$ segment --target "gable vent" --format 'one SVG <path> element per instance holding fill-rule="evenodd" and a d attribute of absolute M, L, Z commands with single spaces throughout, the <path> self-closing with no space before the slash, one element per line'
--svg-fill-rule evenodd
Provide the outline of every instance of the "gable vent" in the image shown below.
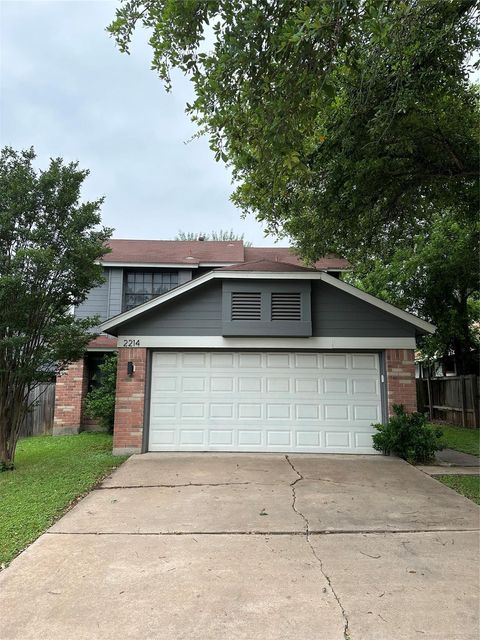
<path fill-rule="evenodd" d="M 232 298 L 231 317 L 232 321 L 237 320 L 261 320 L 261 292 L 255 292 L 246 293 L 240 292 L 232 292 Z"/>
<path fill-rule="evenodd" d="M 271 300 L 271 319 L 279 321 L 301 321 L 301 293 L 272 293 Z"/>

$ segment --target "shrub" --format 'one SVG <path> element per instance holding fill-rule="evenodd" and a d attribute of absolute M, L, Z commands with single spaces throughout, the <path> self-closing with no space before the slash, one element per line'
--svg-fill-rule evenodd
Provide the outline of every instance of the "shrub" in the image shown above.
<path fill-rule="evenodd" d="M 425 463 L 430 462 L 434 459 L 436 451 L 444 448 L 439 441 L 442 436 L 441 428 L 428 426 L 426 415 L 418 412 L 406 413 L 403 405 L 393 405 L 394 414 L 386 424 L 377 424 L 373 425 L 378 432 L 373 435 L 373 447 L 386 455 L 395 454 L 411 463 Z"/>
<path fill-rule="evenodd" d="M 110 432 L 113 432 L 115 406 L 116 384 L 117 360 L 117 353 L 106 357 L 104 362 L 99 366 L 100 372 L 100 381 L 99 386 L 92 389 L 87 395 L 85 401 L 85 412 L 91 418 L 98 420 L 99 425 Z"/>

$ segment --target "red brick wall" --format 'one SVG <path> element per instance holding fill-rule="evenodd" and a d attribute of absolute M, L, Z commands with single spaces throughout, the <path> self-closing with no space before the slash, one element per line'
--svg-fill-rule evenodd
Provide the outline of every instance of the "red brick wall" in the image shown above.
<path fill-rule="evenodd" d="M 408 412 L 417 411 L 415 371 L 414 354 L 414 349 L 393 349 L 385 351 L 386 368 L 387 376 L 388 404 L 388 411 L 389 415 L 393 415 L 393 404 L 403 404 Z"/>
<path fill-rule="evenodd" d="M 113 449 L 114 453 L 131 452 L 140 452 L 142 447 L 146 369 L 146 363 L 147 353 L 145 348 L 118 348 L 118 355 L 117 382 Z M 130 360 L 135 364 L 135 371 L 132 377 L 127 375 L 127 364 Z"/>
<path fill-rule="evenodd" d="M 74 434 L 79 432 L 81 428 L 83 415 L 83 401 L 87 390 L 88 378 L 84 358 L 73 363 L 56 379 L 55 400 L 55 407 L 53 431 L 53 435 L 57 435 Z"/>

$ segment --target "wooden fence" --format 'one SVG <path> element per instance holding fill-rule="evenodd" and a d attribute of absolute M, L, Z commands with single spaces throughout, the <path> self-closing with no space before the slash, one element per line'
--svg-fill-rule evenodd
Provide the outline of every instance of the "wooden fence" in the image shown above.
<path fill-rule="evenodd" d="M 52 434 L 53 425 L 55 396 L 55 382 L 41 384 L 31 392 L 30 399 L 35 401 L 35 405 L 25 419 L 21 430 L 20 437 L 26 437 L 34 435 Z"/>
<path fill-rule="evenodd" d="M 467 375 L 463 376 L 456 376 L 436 378 L 421 378 L 416 380 L 417 386 L 417 400 L 418 410 L 422 412 L 428 412 L 432 420 L 439 420 L 464 427 L 475 428 L 480 428 L 480 413 L 479 400 L 480 394 L 479 377 L 475 375 Z"/>

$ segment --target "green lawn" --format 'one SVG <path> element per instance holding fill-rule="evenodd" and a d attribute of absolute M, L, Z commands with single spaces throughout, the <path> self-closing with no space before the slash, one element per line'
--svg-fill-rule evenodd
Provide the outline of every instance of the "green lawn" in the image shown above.
<path fill-rule="evenodd" d="M 0 473 L 0 565 L 7 563 L 54 522 L 74 499 L 87 492 L 99 479 L 125 460 L 111 455 L 112 443 L 112 436 L 102 433 L 83 433 L 79 435 L 58 437 L 44 436 L 27 438 L 19 441 L 15 460 L 16 470 Z"/>
<path fill-rule="evenodd" d="M 443 475 L 441 476 L 435 476 L 435 478 L 451 488 L 465 496 L 480 505 L 480 476 L 471 476 L 449 475 Z"/>
<path fill-rule="evenodd" d="M 444 443 L 447 448 L 455 449 L 455 450 L 480 456 L 480 430 L 476 429 L 467 429 L 449 425 L 445 425 L 433 425 L 436 426 L 440 426 L 443 432 L 442 442 Z"/>

